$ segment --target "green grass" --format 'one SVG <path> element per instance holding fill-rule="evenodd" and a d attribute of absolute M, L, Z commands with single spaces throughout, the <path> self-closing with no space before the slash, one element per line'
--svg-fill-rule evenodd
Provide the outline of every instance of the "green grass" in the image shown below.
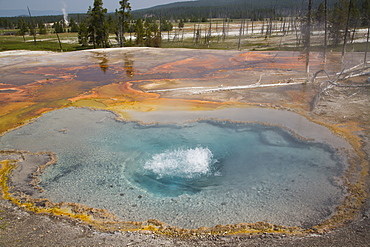
<path fill-rule="evenodd" d="M 194 42 L 192 38 L 188 38 L 181 41 L 168 41 L 165 37 L 162 41 L 162 48 L 181 48 L 204 49 L 209 49 L 230 50 L 234 50 L 238 49 L 238 38 L 234 37 L 227 38 L 223 41 L 217 37 L 212 37 L 212 38 L 208 45 L 204 43 L 204 38 L 197 43 Z M 261 40 L 256 40 L 256 42 L 241 42 L 241 49 L 245 49 L 252 50 L 252 49 L 259 50 L 263 50 L 269 47 L 267 42 L 260 42 Z"/>
<path fill-rule="evenodd" d="M 22 36 L 6 35 L 0 35 L 0 51 L 16 50 L 51 51 L 61 51 L 56 34 L 48 34 L 44 35 L 37 35 L 36 37 L 37 41 L 35 45 L 33 36 L 25 36 L 26 43 Z M 231 36 L 222 41 L 217 39 L 219 37 L 212 37 L 211 42 L 209 44 L 204 44 L 204 38 L 200 40 L 196 45 L 192 38 L 188 38 L 183 41 L 168 41 L 166 37 L 163 38 L 161 48 L 180 48 L 203 49 L 238 50 L 238 37 Z M 304 47 L 300 46 L 295 46 L 292 44 L 283 44 L 279 47 L 279 42 L 275 42 L 270 39 L 264 39 L 258 38 L 245 40 L 246 37 L 243 37 L 241 45 L 241 50 L 249 50 L 264 51 L 269 50 L 302 51 Z M 77 33 L 60 33 L 59 36 L 62 41 L 62 47 L 63 51 L 73 51 L 94 48 L 91 46 L 83 47 L 79 44 L 73 44 L 63 43 L 63 40 L 77 40 Z M 366 49 L 366 43 L 347 44 L 347 52 L 353 51 L 360 52 L 358 51 L 364 52 Z M 326 50 L 340 52 L 342 49 L 342 45 L 330 46 Z M 311 45 L 311 51 L 317 51 L 321 52 L 323 49 L 322 45 Z"/>
<path fill-rule="evenodd" d="M 61 51 L 57 38 L 55 34 L 52 35 L 48 34 L 49 35 L 37 35 L 36 40 L 37 40 L 35 45 L 33 36 L 25 36 L 25 41 L 22 36 L 4 35 L 0 36 L 0 51 L 17 50 L 30 50 L 53 51 Z M 63 51 L 71 51 L 80 50 L 83 48 L 78 44 L 72 44 L 62 43 Z M 77 37 L 77 34 L 60 34 L 60 40 Z"/>

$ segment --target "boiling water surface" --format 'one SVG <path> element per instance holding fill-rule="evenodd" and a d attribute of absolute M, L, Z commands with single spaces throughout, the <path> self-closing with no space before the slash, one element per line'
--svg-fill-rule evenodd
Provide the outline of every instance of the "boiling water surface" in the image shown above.
<path fill-rule="evenodd" d="M 82 109 L 68 108 L 47 113 L 32 123 L 8 133 L 1 138 L 0 149 L 12 148 L 33 151 L 52 151 L 58 155 L 58 163 L 47 168 L 41 177 L 41 186 L 45 191 L 40 195 L 56 202 L 69 201 L 109 210 L 124 220 L 141 221 L 154 218 L 172 225 L 188 228 L 245 222 L 267 221 L 272 223 L 308 227 L 321 222 L 333 212 L 335 206 L 339 204 L 344 193 L 339 178 L 344 168 L 341 160 L 332 148 L 325 144 L 305 141 L 297 138 L 287 131 L 279 127 L 265 125 L 206 120 L 188 123 L 183 125 L 163 124 L 141 125 L 137 123 L 117 121 L 112 113 Z"/>

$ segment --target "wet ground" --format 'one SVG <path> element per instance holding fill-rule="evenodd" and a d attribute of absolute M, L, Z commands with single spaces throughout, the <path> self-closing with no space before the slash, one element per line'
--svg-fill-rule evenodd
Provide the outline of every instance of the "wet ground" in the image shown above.
<path fill-rule="evenodd" d="M 299 52 L 267 52 L 207 51 L 174 49 L 126 48 L 120 49 L 85 51 L 69 53 L 7 52 L 0 53 L 0 90 L 1 114 L 0 133 L 46 111 L 52 110 L 80 100 L 75 104 L 107 108 L 131 109 L 146 111 L 171 108 L 175 110 L 181 109 L 216 108 L 226 104 L 244 103 L 291 104 L 301 104 L 304 108 L 312 94 L 312 86 L 282 87 L 276 88 L 274 84 L 288 85 L 300 84 L 306 80 L 305 69 L 305 60 Z M 333 56 L 328 64 L 323 64 L 319 54 L 313 54 L 311 60 L 311 70 L 316 71 L 324 68 L 333 73 L 341 70 L 337 57 Z M 253 91 L 244 89 L 260 87 L 267 86 Z M 359 61 L 352 61 L 356 65 Z"/>
<path fill-rule="evenodd" d="M 7 53 L 0 54 L 0 131 L 3 132 L 47 111 L 70 105 L 92 107 L 114 111 L 126 119 L 135 117 L 130 111 L 141 112 L 169 111 L 210 110 L 245 104 L 253 106 L 279 108 L 294 111 L 330 128 L 335 133 L 350 142 L 361 159 L 353 169 L 357 171 L 353 173 L 351 192 L 361 194 L 361 198 L 352 199 L 345 207 L 355 208 L 345 220 L 335 225 L 334 230 L 327 232 L 329 228 L 318 235 L 299 238 L 260 233 L 250 239 L 244 235 L 231 237 L 206 237 L 200 233 L 196 239 L 169 238 L 160 237 L 147 233 L 99 233 L 84 224 L 56 219 L 23 211 L 2 200 L 1 239 L 6 246 L 22 246 L 32 238 L 34 246 L 51 245 L 72 245 L 108 246 L 117 243 L 138 246 L 158 245 L 209 246 L 215 245 L 236 246 L 247 244 L 254 246 L 276 245 L 293 246 L 299 245 L 306 246 L 367 246 L 369 223 L 366 199 L 368 184 L 370 104 L 369 103 L 369 87 L 337 87 L 325 92 L 312 112 L 310 103 L 317 92 L 317 84 L 308 83 L 302 84 L 307 78 L 304 72 L 304 60 L 301 54 L 288 52 L 239 52 L 184 50 L 170 50 L 137 48 L 124 50 L 117 49 L 53 54 L 31 54 Z M 342 70 L 337 54 L 332 54 L 328 64 L 322 64 L 319 54 L 313 54 L 311 72 L 325 68 L 331 75 Z M 345 68 L 349 68 L 360 63 L 363 58 L 362 54 L 353 53 L 347 55 Z M 356 83 L 363 83 L 367 76 L 356 78 Z"/>

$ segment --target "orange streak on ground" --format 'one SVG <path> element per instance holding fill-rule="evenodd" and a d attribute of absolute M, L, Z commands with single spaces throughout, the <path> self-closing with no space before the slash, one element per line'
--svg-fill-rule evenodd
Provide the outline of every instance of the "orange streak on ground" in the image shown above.
<path fill-rule="evenodd" d="M 241 54 L 237 53 L 231 56 L 223 55 L 207 54 L 203 56 L 197 55 L 169 63 L 165 63 L 152 68 L 148 74 L 172 74 L 180 73 L 181 78 L 171 78 L 167 79 L 160 76 L 154 80 L 138 78 L 129 82 L 111 84 L 95 88 L 96 82 L 92 81 L 79 81 L 75 79 L 75 72 L 97 66 L 91 65 L 61 68 L 57 67 L 36 67 L 21 73 L 31 75 L 46 75 L 52 78 L 35 81 L 31 79 L 31 83 L 19 86 L 7 84 L 0 84 L 0 90 L 4 90 L 0 94 L 2 125 L 13 126 L 25 120 L 39 115 L 49 109 L 54 109 L 66 105 L 70 102 L 80 101 L 84 99 L 93 99 L 108 106 L 132 107 L 141 110 L 170 109 L 183 109 L 192 110 L 205 107 L 218 107 L 223 104 L 230 104 L 230 102 L 220 103 L 216 102 L 178 99 L 171 99 L 161 98 L 160 94 L 143 92 L 132 87 L 136 84 L 139 88 L 145 88 L 146 85 L 155 89 L 168 88 L 176 88 L 183 82 L 188 86 L 198 85 L 202 80 L 211 85 L 215 79 L 225 78 L 237 71 L 257 69 L 269 69 L 284 68 L 301 70 L 304 65 L 304 59 L 298 55 L 296 56 L 289 53 L 279 52 L 249 52 Z M 178 79 L 178 83 L 172 83 L 164 81 Z M 297 102 L 301 102 L 296 96 L 290 95 Z M 23 109 L 19 109 L 21 105 L 27 106 Z M 195 74 L 200 74 L 196 78 L 192 78 Z M 1 126 L 0 132 L 5 131 Z M 11 113 L 11 117 L 4 116 Z"/>
<path fill-rule="evenodd" d="M 39 115 L 40 115 L 46 112 L 53 110 L 53 108 L 41 108 L 39 109 L 34 111 L 34 114 Z"/>
<path fill-rule="evenodd" d="M 161 96 L 159 94 L 151 93 L 146 93 L 139 90 L 133 89 L 132 86 L 133 84 L 129 82 L 124 82 L 126 83 L 119 84 L 119 88 L 122 93 L 127 94 L 133 96 L 135 96 L 136 99 L 138 99 L 138 96 L 141 100 L 150 99 L 157 99 Z"/>
<path fill-rule="evenodd" d="M 9 85 L 0 85 L 0 90 L 14 90 L 14 92 L 4 92 L 0 94 L 0 102 L 3 103 L 17 102 L 28 101 L 32 101 L 32 94 L 40 87 L 40 83 L 38 82 L 34 82 L 26 85 L 17 86 L 13 85 L 12 84 L 10 88 Z"/>
<path fill-rule="evenodd" d="M 95 91 L 91 91 L 93 92 L 83 94 L 72 98 L 67 99 L 70 100 L 71 102 L 75 102 L 79 100 L 94 98 L 98 98 L 99 96 L 99 94 Z"/>
<path fill-rule="evenodd" d="M 260 68 L 261 69 L 288 69 L 300 70 L 305 71 L 305 56 L 295 56 L 287 55 L 283 52 L 279 53 L 280 52 L 266 52 L 262 51 L 260 52 L 252 51 L 254 52 L 249 52 L 232 57 L 228 60 L 235 66 L 240 65 L 248 65 L 249 62 L 254 69 Z M 310 54 L 310 66 L 316 66 L 321 65 L 321 61 L 317 54 Z"/>
<path fill-rule="evenodd" d="M 195 57 L 188 58 L 181 60 L 161 65 L 154 68 L 148 73 L 184 73 L 189 72 L 189 73 L 195 70 L 199 71 L 203 69 L 213 69 L 219 67 L 220 67 L 220 65 L 216 65 L 222 61 L 220 60 L 214 56 L 210 55 L 207 55 L 207 56 L 203 58 Z"/>
<path fill-rule="evenodd" d="M 171 99 L 165 98 L 160 98 L 160 95 L 155 93 L 148 93 L 132 88 L 132 83 L 128 82 L 123 83 L 106 85 L 95 89 L 89 94 L 85 94 L 69 99 L 70 101 L 75 102 L 85 99 L 95 99 L 105 105 L 109 109 L 118 113 L 122 113 L 122 111 L 127 110 L 149 111 L 160 110 L 176 110 L 181 111 L 185 110 L 189 111 L 191 110 L 214 109 L 224 105 L 230 104 L 229 102 L 225 103 L 216 102 L 199 100 Z M 80 106 L 84 106 L 84 102 L 80 102 Z"/>
<path fill-rule="evenodd" d="M 249 61 L 265 61 L 271 58 L 272 58 L 272 56 L 268 54 L 265 54 L 265 52 L 248 52 L 230 58 L 229 61 L 235 63 L 240 64 L 238 63 Z"/>

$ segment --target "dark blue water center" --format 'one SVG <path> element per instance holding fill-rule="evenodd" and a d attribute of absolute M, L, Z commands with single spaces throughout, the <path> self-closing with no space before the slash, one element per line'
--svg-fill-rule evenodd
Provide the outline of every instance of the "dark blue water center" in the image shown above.
<path fill-rule="evenodd" d="M 200 121 L 183 126 L 163 125 L 141 126 L 132 126 L 133 130 L 139 129 L 134 138 L 141 143 L 135 147 L 136 152 L 140 150 L 140 157 L 125 164 L 125 173 L 128 180 L 133 184 L 144 189 L 156 196 L 178 196 L 184 193 L 193 194 L 202 191 L 212 191 L 226 188 L 232 190 L 236 187 L 245 188 L 251 187 L 256 176 L 261 177 L 271 174 L 292 172 L 294 170 L 317 166 L 341 168 L 340 164 L 335 157 L 334 152 L 329 146 L 317 143 L 312 143 L 295 138 L 285 130 L 280 127 L 256 124 L 208 121 Z M 340 176 L 340 169 L 337 169 L 337 173 L 331 175 Z"/>
<path fill-rule="evenodd" d="M 133 122 L 124 122 L 115 120 L 114 115 L 108 112 L 69 108 L 56 111 L 46 114 L 35 122 L 7 134 L 1 138 L 1 149 L 12 148 L 34 151 L 53 151 L 59 156 L 58 163 L 47 168 L 41 178 L 41 186 L 46 191 L 40 196 L 49 198 L 56 202 L 65 201 L 81 203 L 92 207 L 108 209 L 125 220 L 140 221 L 155 218 L 170 224 L 188 228 L 245 222 L 268 221 L 272 223 L 288 225 L 310 226 L 318 223 L 333 213 L 335 206 L 339 204 L 344 192 L 339 178 L 343 171 L 343 163 L 333 148 L 325 144 L 301 140 L 283 128 L 261 124 L 239 123 L 228 121 L 205 120 L 188 123 L 184 125 L 168 124 L 143 125 Z"/>

